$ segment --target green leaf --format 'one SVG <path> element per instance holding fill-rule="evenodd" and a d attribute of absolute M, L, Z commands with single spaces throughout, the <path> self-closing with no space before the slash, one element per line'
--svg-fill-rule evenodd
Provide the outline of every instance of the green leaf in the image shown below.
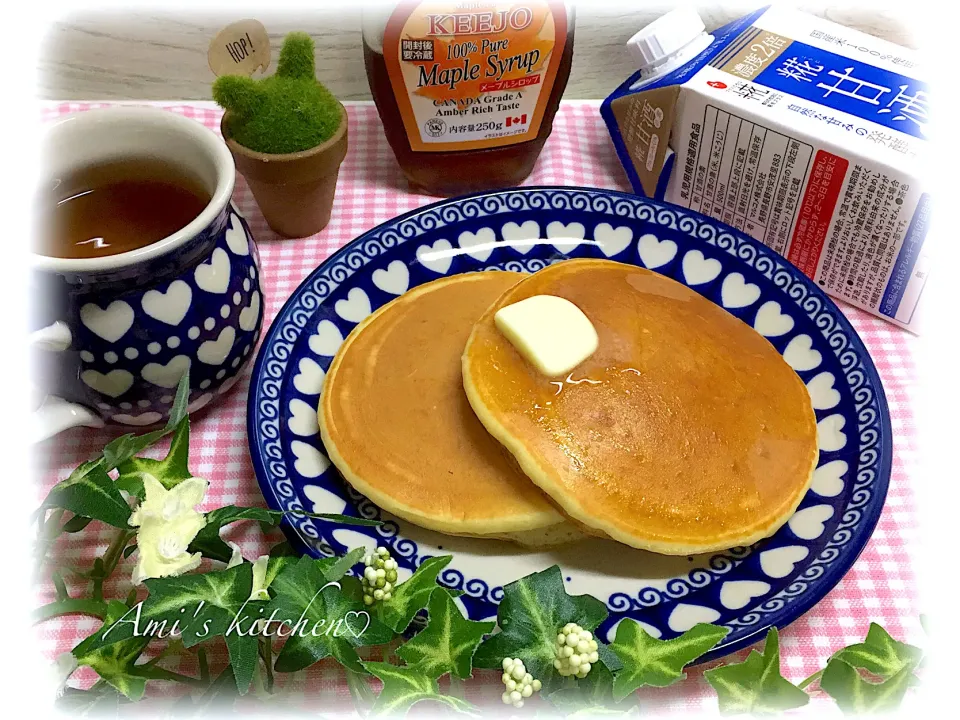
<path fill-rule="evenodd" d="M 820 688 L 834 698 L 843 713 L 858 715 L 891 711 L 898 708 L 913 680 L 913 666 L 908 664 L 892 676 L 881 682 L 876 683 L 865 680 L 853 666 L 839 657 L 834 657 L 828 663 L 820 680 Z"/>
<path fill-rule="evenodd" d="M 422 701 L 433 701 L 444 704 L 458 712 L 469 712 L 474 707 L 464 701 L 454 697 L 440 694 L 436 680 L 416 668 L 396 666 L 388 663 L 378 662 L 365 662 L 363 667 L 383 682 L 383 687 L 372 710 L 372 715 L 393 716 L 404 715 L 413 705 Z"/>
<path fill-rule="evenodd" d="M 176 427 L 168 453 L 164 459 L 160 460 L 148 458 L 132 457 L 117 465 L 120 474 L 117 481 L 123 489 L 133 495 L 142 496 L 143 480 L 145 475 L 152 475 L 168 490 L 185 480 L 193 477 L 188 468 L 189 436 L 189 419 L 185 417 Z"/>
<path fill-rule="evenodd" d="M 416 613 L 425 608 L 434 589 L 440 571 L 450 563 L 452 555 L 428 558 L 424 560 L 409 579 L 395 587 L 391 599 L 377 604 L 378 617 L 396 632 L 401 633 L 406 630 Z"/>
<path fill-rule="evenodd" d="M 150 579 L 145 582 L 150 594 L 143 602 L 137 604 L 111 625 L 102 629 L 88 639 L 94 649 L 134 637 L 168 637 L 176 631 L 180 632 L 185 647 L 191 647 L 201 642 L 226 633 L 249 633 L 257 615 L 251 617 L 250 613 L 258 604 L 247 602 L 252 590 L 252 564 L 243 563 L 232 568 L 199 574 L 191 574 L 178 577 Z"/>
<path fill-rule="evenodd" d="M 78 664 L 90 667 L 113 688 L 131 700 L 139 700 L 144 694 L 147 679 L 137 673 L 136 662 L 150 641 L 150 637 L 134 637 L 127 640 L 96 649 L 90 650 L 81 643 L 72 651 Z M 105 627 L 115 622 L 130 609 L 122 603 L 114 600 L 108 604 L 107 615 L 104 622 Z"/>
<path fill-rule="evenodd" d="M 228 650 L 230 662 L 236 683 L 237 690 L 242 696 L 248 692 L 258 662 L 259 646 L 259 636 L 252 632 L 252 628 L 242 634 L 234 632 L 227 633 L 225 638 Z M 249 602 L 245 609 L 251 610 L 251 617 L 259 617 L 258 607 L 265 607 L 266 603 L 260 602 Z"/>
<path fill-rule="evenodd" d="M 450 673 L 461 679 L 472 678 L 472 658 L 484 635 L 491 632 L 495 626 L 495 622 L 477 622 L 466 619 L 447 590 L 441 587 L 435 587 L 430 596 L 428 606 L 428 625 L 396 651 L 406 664 L 419 670 L 429 677 L 434 678 Z"/>
<path fill-rule="evenodd" d="M 534 678 L 540 679 L 547 694 L 558 687 L 562 678 L 553 667 L 556 639 L 559 631 L 565 624 L 573 622 L 592 632 L 607 616 L 606 605 L 589 595 L 572 596 L 567 594 L 560 569 L 556 565 L 546 570 L 529 575 L 505 586 L 503 598 L 498 607 L 498 622 L 502 632 L 493 635 L 482 643 L 474 658 L 474 666 L 481 668 L 500 668 L 504 657 L 520 658 Z M 597 641 L 601 649 L 606 647 Z"/>
<path fill-rule="evenodd" d="M 234 522 L 247 519 L 273 521 L 277 514 L 265 508 L 249 507 L 239 507 L 230 505 L 215 509 L 206 515 L 206 524 L 197 534 L 187 550 L 192 553 L 201 552 L 206 557 L 228 563 L 232 556 L 232 549 L 220 538 L 220 533 L 223 527 Z"/>
<path fill-rule="evenodd" d="M 127 528 L 131 510 L 104 467 L 102 459 L 82 464 L 67 478 L 56 484 L 51 490 L 43 504 L 44 508 L 61 508 L 71 511 L 76 515 L 89 517 L 120 528 Z"/>
<path fill-rule="evenodd" d="M 618 672 L 614 684 L 614 695 L 619 701 L 644 686 L 666 687 L 685 677 L 683 670 L 685 666 L 717 645 L 729 633 L 728 629 L 704 623 L 699 623 L 676 638 L 666 641 L 653 638 L 634 620 L 628 618 L 621 621 L 617 628 L 616 640 L 609 646 L 623 664 L 623 669 Z"/>
<path fill-rule="evenodd" d="M 365 549 L 361 547 L 355 548 L 339 558 L 331 558 L 332 562 L 326 565 L 323 571 L 324 577 L 328 582 L 338 580 L 344 576 L 352 567 L 361 561 L 366 553 Z"/>
<path fill-rule="evenodd" d="M 62 526 L 63 532 L 72 533 L 80 532 L 88 526 L 92 520 L 92 518 L 79 515 L 75 515 Z"/>
<path fill-rule="evenodd" d="M 177 388 L 165 428 L 167 430 L 172 430 L 177 427 L 188 414 L 188 407 L 190 390 L 189 373 L 189 368 L 181 378 Z"/>
<path fill-rule="evenodd" d="M 264 614 L 290 626 L 290 634 L 276 661 L 276 669 L 281 672 L 291 672 L 303 669 L 326 657 L 332 656 L 349 669 L 362 673 L 363 667 L 356 651 L 357 647 L 382 644 L 390 641 L 395 634 L 366 611 L 362 603 L 345 597 L 336 581 L 328 581 L 324 575 L 325 568 L 323 562 L 304 556 L 296 563 L 283 569 L 270 584 L 274 596 Z"/>
<path fill-rule="evenodd" d="M 595 663 L 586 677 L 575 681 L 571 680 L 571 686 L 562 688 L 547 695 L 546 699 L 559 710 L 568 716 L 582 714 L 587 717 L 593 712 L 604 714 L 622 715 L 635 713 L 637 708 L 636 698 L 619 699 L 614 697 L 615 675 L 602 663 Z"/>
<path fill-rule="evenodd" d="M 102 718 L 110 715 L 119 716 L 121 703 L 129 702 L 109 684 L 96 684 L 88 690 L 83 690 L 67 687 L 64 691 L 63 695 L 56 700 L 56 708 L 72 717 L 91 717 Z"/>
<path fill-rule="evenodd" d="M 810 696 L 781 676 L 778 634 L 776 627 L 771 627 L 766 638 L 763 655 L 753 650 L 743 663 L 727 665 L 704 672 L 707 680 L 717 693 L 721 712 L 725 714 L 748 713 L 774 713 L 807 705 Z"/>
<path fill-rule="evenodd" d="M 923 653 L 919 648 L 897 641 L 878 624 L 872 622 L 863 643 L 853 645 L 843 649 L 834 655 L 830 660 L 839 659 L 856 668 L 861 668 L 885 679 L 895 676 L 908 666 L 911 671 L 919 664 Z"/>

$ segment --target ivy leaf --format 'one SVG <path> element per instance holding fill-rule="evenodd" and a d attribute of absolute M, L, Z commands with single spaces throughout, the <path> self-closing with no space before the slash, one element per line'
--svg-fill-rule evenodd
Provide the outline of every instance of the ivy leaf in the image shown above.
<path fill-rule="evenodd" d="M 225 637 L 236 686 L 238 692 L 242 695 L 247 693 L 257 667 L 259 652 L 259 637 L 252 624 L 242 632 L 228 632 Z M 250 601 L 244 609 L 251 611 L 250 618 L 258 618 L 262 615 L 257 611 L 266 606 L 265 602 Z"/>
<path fill-rule="evenodd" d="M 62 531 L 69 533 L 74 533 L 79 532 L 86 528 L 92 520 L 92 518 L 79 515 L 75 515 L 63 524 Z"/>
<path fill-rule="evenodd" d="M 495 626 L 495 622 L 477 622 L 466 619 L 446 589 L 437 586 L 431 593 L 428 604 L 428 625 L 395 651 L 406 664 L 419 670 L 429 677 L 434 678 L 450 673 L 461 679 L 472 678 L 472 658 L 484 635 L 491 632 Z"/>
<path fill-rule="evenodd" d="M 922 649 L 897 641 L 878 624 L 872 622 L 864 642 L 844 648 L 833 656 L 831 660 L 840 659 L 855 668 L 861 668 L 885 679 L 895 676 L 908 666 L 911 672 L 916 668 L 922 658 Z"/>
<path fill-rule="evenodd" d="M 89 517 L 119 528 L 129 528 L 128 522 L 131 512 L 130 507 L 114 484 L 114 482 L 105 469 L 102 458 L 81 465 L 68 477 L 56 484 L 51 490 L 43 504 L 43 508 L 62 508 L 70 511 L 79 516 Z"/>
<path fill-rule="evenodd" d="M 602 714 L 622 715 L 636 713 L 637 705 L 636 698 L 619 699 L 615 697 L 615 676 L 603 663 L 595 663 L 585 678 L 579 679 L 570 687 L 564 687 L 549 694 L 545 697 L 552 705 L 569 717 L 579 715 L 588 716 L 594 712 Z"/>
<path fill-rule="evenodd" d="M 808 704 L 809 696 L 783 677 L 780 672 L 780 662 L 778 632 L 774 626 L 767 633 L 763 655 L 753 649 L 744 662 L 708 670 L 704 674 L 707 680 L 717 693 L 721 712 L 725 714 L 748 713 L 774 713 Z"/>
<path fill-rule="evenodd" d="M 378 662 L 365 662 L 363 667 L 383 682 L 383 687 L 372 710 L 372 714 L 383 716 L 395 716 L 404 715 L 414 704 L 427 700 L 444 704 L 459 712 L 469 712 L 473 706 L 458 698 L 440 694 L 436 680 L 419 669 L 410 667 L 399 667 L 388 663 Z"/>
<path fill-rule="evenodd" d="M 437 586 L 436 582 L 440 571 L 450 563 L 453 557 L 449 555 L 425 559 L 408 580 L 396 586 L 390 599 L 378 604 L 378 618 L 397 633 L 405 632 L 416 613 L 428 605 L 431 594 Z"/>
<path fill-rule="evenodd" d="M 683 670 L 685 666 L 711 649 L 729 633 L 728 629 L 700 622 L 677 638 L 665 641 L 653 638 L 634 620 L 627 618 L 618 625 L 615 641 L 609 646 L 623 664 L 623 669 L 618 673 L 614 682 L 614 695 L 619 701 L 644 686 L 666 687 L 685 677 Z"/>
<path fill-rule="evenodd" d="M 132 457 L 118 465 L 119 476 L 117 482 L 120 487 L 132 495 L 142 497 L 144 476 L 152 475 L 168 490 L 185 480 L 193 477 L 188 468 L 189 436 L 189 418 L 185 417 L 176 427 L 169 450 L 165 458 L 161 460 L 137 457 Z"/>
<path fill-rule="evenodd" d="M 330 562 L 325 565 L 323 571 L 324 577 L 328 582 L 341 579 L 355 565 L 361 562 L 366 552 L 363 547 L 355 548 L 339 558 L 329 558 Z"/>
<path fill-rule="evenodd" d="M 890 711 L 898 708 L 913 680 L 913 664 L 904 665 L 900 670 L 886 680 L 876 683 L 865 680 L 853 666 L 836 655 L 828 663 L 820 680 L 820 688 L 833 698 L 844 713 L 858 715 Z"/>
<path fill-rule="evenodd" d="M 502 631 L 491 636 L 480 645 L 474 658 L 474 666 L 480 668 L 500 668 L 504 657 L 519 657 L 533 676 L 540 679 L 547 693 L 559 686 L 561 678 L 553 666 L 556 638 L 559 631 L 566 623 L 573 622 L 592 632 L 607 616 L 606 606 L 600 601 L 588 595 L 573 596 L 566 594 L 560 569 L 556 565 L 543 571 L 532 574 L 504 586 L 504 594 L 498 608 L 498 622 Z M 609 663 L 618 665 L 617 658 L 613 656 Z M 598 642 L 599 647 L 606 650 L 605 646 Z"/>
<path fill-rule="evenodd" d="M 291 672 L 303 669 L 330 655 L 350 670 L 363 673 L 363 666 L 356 651 L 357 647 L 383 644 L 393 639 L 394 633 L 366 611 L 362 603 L 345 597 L 336 581 L 329 581 L 324 575 L 324 566 L 317 560 L 304 556 L 295 564 L 287 566 L 272 580 L 271 589 L 276 595 L 267 606 L 266 615 L 288 624 L 292 628 L 275 666 L 279 672 Z"/>
<path fill-rule="evenodd" d="M 145 692 L 146 678 L 137 673 L 136 662 L 150 641 L 150 637 L 133 637 L 98 649 L 90 650 L 81 643 L 72 651 L 79 665 L 91 667 L 105 682 L 131 700 L 139 700 Z M 110 625 L 125 614 L 130 609 L 121 601 L 111 600 L 108 604 L 103 627 Z"/>
<path fill-rule="evenodd" d="M 247 519 L 273 521 L 276 514 L 266 508 L 248 507 L 239 507 L 230 505 L 213 510 L 206 515 L 206 523 L 187 548 L 189 553 L 201 552 L 204 557 L 228 563 L 232 556 L 232 550 L 219 535 L 223 527 L 234 522 Z"/>

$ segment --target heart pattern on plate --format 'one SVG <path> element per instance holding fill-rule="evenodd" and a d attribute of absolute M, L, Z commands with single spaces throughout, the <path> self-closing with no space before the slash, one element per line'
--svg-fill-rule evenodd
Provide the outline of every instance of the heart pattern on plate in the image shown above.
<path fill-rule="evenodd" d="M 322 390 L 325 378 L 325 372 L 322 367 L 309 357 L 301 358 L 298 366 L 299 372 L 293 379 L 294 387 L 301 393 L 305 395 L 319 395 Z"/>
<path fill-rule="evenodd" d="M 756 284 L 746 282 L 744 277 L 741 273 L 735 272 L 726 276 L 722 285 L 721 298 L 724 308 L 735 309 L 750 306 L 760 298 L 761 290 Z"/>
<path fill-rule="evenodd" d="M 720 618 L 720 613 L 712 608 L 684 603 L 678 603 L 674 608 L 668 619 L 667 624 L 672 631 L 679 633 L 685 632 L 699 623 L 713 623 Z"/>
<path fill-rule="evenodd" d="M 178 326 L 189 310 L 192 297 L 192 291 L 189 285 L 182 280 L 176 280 L 171 283 L 166 291 L 150 290 L 144 293 L 141 303 L 143 310 L 148 316 L 172 326 Z"/>
<path fill-rule="evenodd" d="M 451 253 L 452 247 L 449 241 L 444 239 L 439 239 L 431 245 L 425 245 L 417 248 L 416 255 L 418 262 L 425 267 L 435 273 L 440 274 L 445 274 L 449 271 L 452 264 L 453 257 Z"/>
<path fill-rule="evenodd" d="M 564 253 L 568 252 L 582 243 L 585 235 L 585 228 L 583 224 L 574 222 L 566 225 L 558 221 L 553 221 L 547 225 L 546 232 L 547 238 L 551 241 L 551 245 L 559 252 Z"/>
<path fill-rule="evenodd" d="M 289 404 L 290 413 L 290 417 L 288 421 L 288 427 L 294 434 L 304 437 L 311 437 L 316 435 L 319 430 L 316 408 L 299 399 L 295 399 Z"/>
<path fill-rule="evenodd" d="M 349 292 L 346 299 L 337 300 L 334 307 L 336 313 L 343 319 L 353 323 L 359 323 L 372 313 L 370 301 L 365 291 L 359 288 L 352 288 Z"/>
<path fill-rule="evenodd" d="M 685 253 L 682 263 L 682 269 L 686 280 L 689 285 L 700 285 L 708 283 L 716 279 L 722 270 L 722 265 L 718 259 L 706 258 L 700 250 L 693 250 Z"/>
<path fill-rule="evenodd" d="M 822 357 L 821 353 L 812 347 L 812 340 L 809 335 L 803 334 L 793 338 L 789 343 L 783 353 L 784 360 L 795 370 L 799 372 L 811 370 L 816 368 L 822 363 Z"/>
<path fill-rule="evenodd" d="M 465 231 L 461 233 L 458 239 L 459 247 L 464 250 L 466 254 L 478 260 L 483 261 L 487 260 L 492 253 L 496 242 L 496 237 L 494 231 L 490 228 L 484 228 L 474 233 L 469 231 Z"/>
<path fill-rule="evenodd" d="M 604 255 L 608 258 L 614 257 L 628 248 L 632 242 L 633 238 L 633 232 L 629 227 L 623 226 L 613 228 L 611 224 L 607 223 L 602 223 L 597 225 L 594 231 L 594 237 Z"/>
<path fill-rule="evenodd" d="M 638 253 L 641 261 L 646 268 L 651 270 L 665 266 L 674 259 L 678 250 L 676 242 L 669 240 L 661 240 L 651 233 L 647 233 L 638 240 Z"/>
<path fill-rule="evenodd" d="M 849 465 L 844 460 L 834 460 L 816 468 L 811 486 L 812 491 L 823 497 L 835 497 L 843 491 L 844 485 L 843 477 L 849 469 Z"/>
<path fill-rule="evenodd" d="M 529 220 L 519 224 L 510 222 L 503 225 L 501 229 L 501 235 L 511 248 L 522 254 L 527 254 L 534 246 L 536 241 L 540 239 L 540 225 L 535 221 Z"/>
<path fill-rule="evenodd" d="M 807 383 L 807 388 L 811 398 L 812 405 L 815 410 L 826 410 L 834 408 L 839 404 L 841 399 L 840 393 L 834 388 L 835 378 L 833 374 L 825 371 L 817 375 Z"/>
<path fill-rule="evenodd" d="M 378 269 L 373 272 L 372 277 L 372 281 L 377 287 L 385 292 L 398 296 L 406 292 L 409 286 L 409 271 L 405 263 L 398 261 L 393 261 L 388 265 L 387 269 Z"/>
<path fill-rule="evenodd" d="M 92 332 L 108 342 L 115 342 L 124 336 L 134 323 L 134 312 L 131 306 L 126 302 L 118 300 L 110 303 L 105 310 L 93 303 L 87 303 L 81 307 L 80 316 L 81 322 Z"/>
<path fill-rule="evenodd" d="M 776 337 L 784 335 L 793 329 L 795 322 L 791 316 L 782 312 L 780 304 L 775 301 L 766 301 L 759 309 L 753 326 L 757 332 L 766 337 Z"/>
<path fill-rule="evenodd" d="M 334 323 L 329 320 L 323 320 L 318 324 L 316 332 L 309 339 L 308 344 L 312 352 L 321 356 L 333 357 L 337 352 L 344 340 L 343 335 Z"/>
<path fill-rule="evenodd" d="M 721 586 L 720 601 L 724 607 L 736 610 L 746 607 L 754 599 L 762 596 L 771 591 L 771 584 L 761 581 L 743 580 L 745 581 L 727 581 Z"/>
<path fill-rule="evenodd" d="M 313 446 L 301 441 L 293 441 L 291 444 L 291 450 L 296 458 L 295 465 L 295 470 L 301 475 L 306 478 L 314 478 L 318 477 L 330 467 L 330 463 L 329 459 Z"/>
<path fill-rule="evenodd" d="M 760 553 L 760 567 L 766 575 L 772 578 L 778 579 L 786 577 L 792 573 L 797 563 L 803 560 L 808 556 L 810 550 L 801 546 L 788 546 L 765 551 Z"/>
<path fill-rule="evenodd" d="M 833 516 L 834 512 L 832 507 L 828 505 L 818 505 L 797 511 L 788 521 L 789 529 L 799 538 L 805 540 L 813 540 L 820 537 L 825 529 L 824 523 Z"/>
<path fill-rule="evenodd" d="M 846 444 L 846 435 L 843 431 L 846 421 L 843 415 L 835 414 L 818 421 L 817 426 L 818 446 L 821 451 L 829 452 L 838 451 L 844 448 Z"/>

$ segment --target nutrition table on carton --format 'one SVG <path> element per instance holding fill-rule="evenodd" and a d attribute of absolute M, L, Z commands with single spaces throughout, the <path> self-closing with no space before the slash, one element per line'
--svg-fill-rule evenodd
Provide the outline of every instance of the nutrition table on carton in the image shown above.
<path fill-rule="evenodd" d="M 849 306 L 837 303 L 862 338 L 880 373 L 890 410 L 894 442 L 893 467 L 884 511 L 870 542 L 850 572 L 824 600 L 781 633 L 783 675 L 796 682 L 820 668 L 835 650 L 862 639 L 872 621 L 882 624 L 894 637 L 922 645 L 919 603 L 914 592 L 917 522 L 912 484 L 916 479 L 918 455 L 912 403 L 918 382 L 914 358 L 916 336 Z M 315 267 L 341 246 L 371 228 L 402 213 L 433 202 L 435 198 L 411 192 L 389 147 L 373 103 L 348 103 L 350 150 L 341 169 L 332 222 L 316 236 L 284 241 L 268 229 L 243 178 L 238 177 L 233 200 L 250 224 L 261 254 L 266 329 L 290 294 Z M 220 401 L 195 416 L 192 431 L 191 471 L 211 482 L 204 509 L 230 504 L 263 506 L 250 460 L 246 430 L 246 404 L 251 368 L 247 368 Z M 594 101 L 562 102 L 551 135 L 527 185 L 570 185 L 630 190 Z M 35 448 L 44 484 L 36 489 L 38 498 L 121 431 L 76 428 Z M 687 671 L 693 680 L 650 696 L 659 711 L 672 713 L 715 708 L 715 700 L 702 676 L 702 667 Z M 72 616 L 46 622 L 37 629 L 42 650 L 48 658 L 67 651 L 96 627 L 96 619 Z M 324 697 L 347 698 L 346 681 L 332 662 L 316 664 L 296 686 L 302 702 Z M 65 535 L 55 554 L 66 565 L 100 556 L 109 542 L 109 529 L 103 525 L 101 534 L 85 532 L 82 543 Z M 188 117 L 218 132 L 221 113 L 211 102 L 148 103 Z M 477 671 L 478 682 L 468 688 L 468 700 L 496 699 L 502 689 L 499 672 Z M 46 103 L 41 110 L 44 123 L 109 103 Z M 252 523 L 226 536 L 262 553 L 270 546 Z M 74 677 L 87 686 L 97 677 L 85 668 Z M 53 599 L 53 587 L 39 588 L 42 603 Z M 280 537 L 276 531 L 267 537 L 273 543 Z M 165 453 L 163 445 L 152 454 Z"/>

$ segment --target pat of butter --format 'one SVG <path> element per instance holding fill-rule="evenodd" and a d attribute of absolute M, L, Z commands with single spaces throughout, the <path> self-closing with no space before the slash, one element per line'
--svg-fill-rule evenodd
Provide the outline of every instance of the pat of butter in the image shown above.
<path fill-rule="evenodd" d="M 509 340 L 525 359 L 536 367 L 538 371 L 549 377 L 556 377 L 568 373 L 594 353 L 598 346 L 598 336 L 592 323 L 576 305 L 566 299 L 549 295 L 536 295 L 502 308 L 494 316 L 496 327 Z"/>

